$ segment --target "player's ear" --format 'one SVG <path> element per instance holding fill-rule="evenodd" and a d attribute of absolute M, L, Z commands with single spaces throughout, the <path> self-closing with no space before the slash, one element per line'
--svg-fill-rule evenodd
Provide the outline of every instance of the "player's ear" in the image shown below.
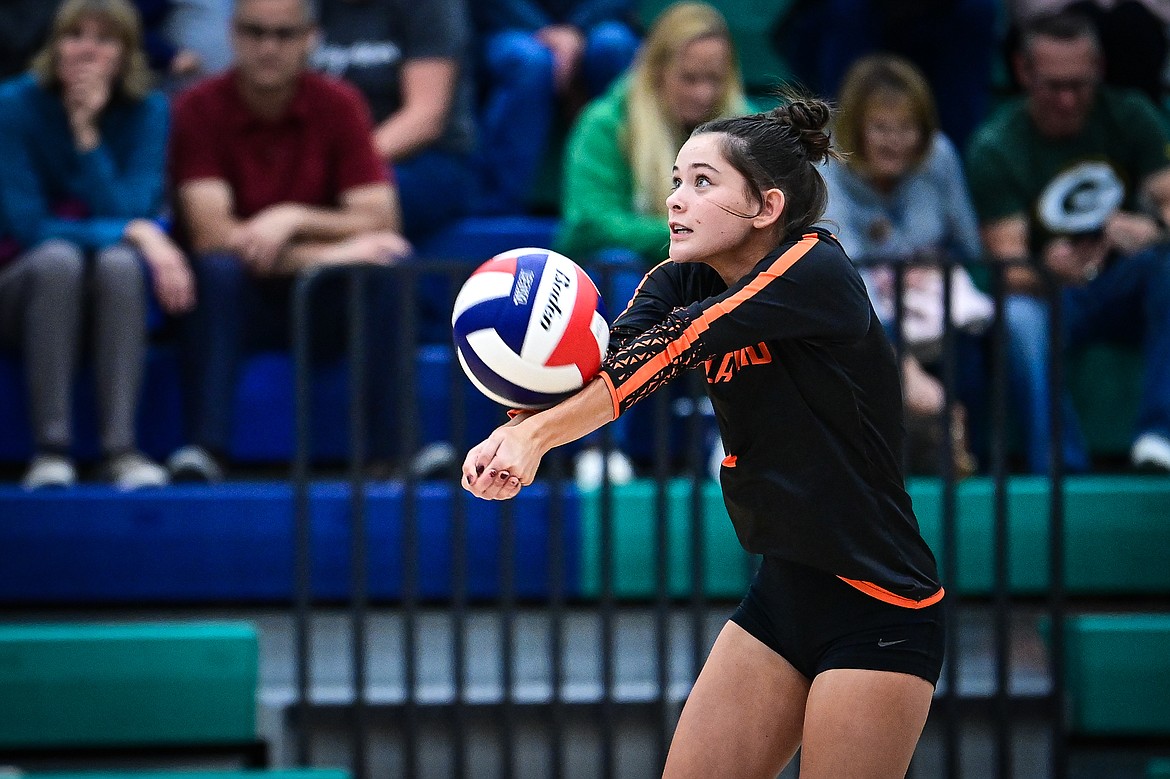
<path fill-rule="evenodd" d="M 778 222 L 786 206 L 786 196 L 779 188 L 773 188 L 762 193 L 762 202 L 758 214 L 753 220 L 753 226 L 759 228 L 767 228 Z"/>

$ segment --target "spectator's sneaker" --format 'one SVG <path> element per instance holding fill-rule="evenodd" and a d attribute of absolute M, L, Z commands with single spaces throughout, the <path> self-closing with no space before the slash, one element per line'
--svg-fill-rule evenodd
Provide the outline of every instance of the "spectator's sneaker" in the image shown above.
<path fill-rule="evenodd" d="M 591 447 L 584 450 L 577 455 L 574 462 L 576 484 L 579 490 L 592 490 L 598 488 L 603 480 L 603 469 L 608 469 L 609 483 L 616 486 L 630 482 L 634 477 L 634 469 L 628 457 L 619 450 L 612 450 L 604 459 L 600 449 Z"/>
<path fill-rule="evenodd" d="M 1170 473 L 1170 439 L 1163 435 L 1155 433 L 1144 433 L 1137 438 L 1131 450 L 1131 462 L 1137 469 L 1142 470 L 1165 473 Z"/>
<path fill-rule="evenodd" d="M 448 478 L 458 478 L 460 463 L 453 445 L 448 442 L 441 441 L 427 444 L 410 460 L 409 467 L 411 475 L 416 479 L 421 480 Z"/>
<path fill-rule="evenodd" d="M 145 488 L 166 486 L 169 482 L 168 471 L 139 452 L 133 451 L 110 457 L 106 464 L 106 475 L 115 488 L 124 491 L 129 491 Z"/>
<path fill-rule="evenodd" d="M 45 488 L 66 488 L 75 485 L 77 481 L 77 471 L 71 459 L 63 455 L 53 454 L 39 454 L 34 457 L 21 485 L 27 490 L 35 490 Z"/>
<path fill-rule="evenodd" d="M 173 482 L 193 482 L 211 484 L 217 483 L 223 480 L 224 476 L 222 467 L 213 455 L 201 446 L 195 445 L 188 445 L 180 448 L 171 455 L 167 462 L 167 469 Z"/>

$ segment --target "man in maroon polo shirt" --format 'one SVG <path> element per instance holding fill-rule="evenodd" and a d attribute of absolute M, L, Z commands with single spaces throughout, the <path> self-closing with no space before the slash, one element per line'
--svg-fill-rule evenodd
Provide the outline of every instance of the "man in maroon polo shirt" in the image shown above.
<path fill-rule="evenodd" d="M 193 253 L 200 304 L 187 321 L 185 350 L 190 444 L 173 454 L 168 464 L 175 479 L 214 481 L 222 476 L 222 462 L 230 445 L 233 400 L 241 359 L 250 351 L 287 345 L 290 297 L 295 273 L 311 266 L 351 262 L 393 264 L 411 252 L 401 233 L 399 204 L 371 142 L 372 119 L 362 97 L 354 88 L 307 70 L 315 23 L 310 0 L 236 0 L 232 22 L 234 68 L 193 86 L 179 97 L 174 108 L 170 162 L 180 228 Z M 393 291 L 382 274 L 373 274 L 368 309 L 381 335 L 367 338 L 371 397 L 390 399 L 393 337 L 386 337 L 393 318 Z M 315 347 L 337 350 L 344 328 L 344 278 L 322 285 L 314 309 Z M 394 458 L 394 407 L 372 409 L 373 449 L 375 457 Z"/>

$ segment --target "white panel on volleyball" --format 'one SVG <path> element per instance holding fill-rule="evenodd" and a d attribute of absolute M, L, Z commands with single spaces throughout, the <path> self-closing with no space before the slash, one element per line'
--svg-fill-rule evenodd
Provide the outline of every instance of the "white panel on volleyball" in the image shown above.
<path fill-rule="evenodd" d="M 543 393 L 564 393 L 580 388 L 582 379 L 580 372 L 575 365 L 570 365 L 547 367 L 535 364 L 514 353 L 494 329 L 484 329 L 468 334 L 467 341 L 472 350 L 493 373 L 507 378 L 509 382 L 525 389 Z"/>
<path fill-rule="evenodd" d="M 476 275 L 474 284 L 465 284 L 461 289 L 455 301 L 451 320 L 453 325 L 464 311 L 470 307 L 486 300 L 510 297 L 511 289 L 515 279 L 513 274 L 505 272 L 483 272 Z"/>
<path fill-rule="evenodd" d="M 532 299 L 534 303 L 521 351 L 521 357 L 537 364 L 545 363 L 560 343 L 571 317 L 578 292 L 577 268 L 560 255 L 549 253 L 538 287 Z"/>

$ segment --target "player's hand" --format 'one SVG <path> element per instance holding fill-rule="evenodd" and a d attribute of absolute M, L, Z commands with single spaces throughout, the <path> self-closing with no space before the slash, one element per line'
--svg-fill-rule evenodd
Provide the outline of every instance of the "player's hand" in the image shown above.
<path fill-rule="evenodd" d="M 516 496 L 522 487 L 531 484 L 539 467 L 543 455 L 522 423 L 512 420 L 497 429 L 484 441 L 469 451 L 462 468 L 462 484 L 465 489 L 478 497 L 489 500 L 505 500 Z"/>

